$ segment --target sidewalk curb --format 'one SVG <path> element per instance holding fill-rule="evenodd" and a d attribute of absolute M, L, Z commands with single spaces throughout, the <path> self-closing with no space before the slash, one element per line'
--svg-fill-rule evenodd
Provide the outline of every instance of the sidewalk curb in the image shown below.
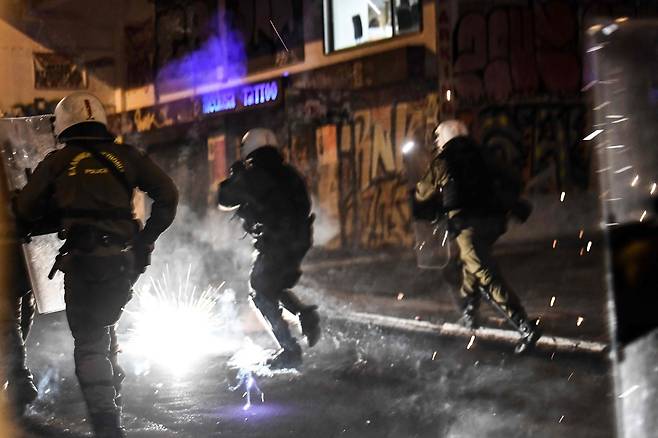
<path fill-rule="evenodd" d="M 430 322 L 359 312 L 328 312 L 327 318 L 362 324 L 373 324 L 383 327 L 397 329 L 410 332 L 417 332 L 441 336 L 460 337 L 472 337 L 514 344 L 519 340 L 520 336 L 516 331 L 485 327 L 471 330 L 457 324 L 451 323 L 434 324 Z M 541 349 L 562 352 L 600 354 L 607 352 L 609 348 L 608 344 L 598 342 L 547 335 L 543 335 L 537 343 L 537 347 Z"/>

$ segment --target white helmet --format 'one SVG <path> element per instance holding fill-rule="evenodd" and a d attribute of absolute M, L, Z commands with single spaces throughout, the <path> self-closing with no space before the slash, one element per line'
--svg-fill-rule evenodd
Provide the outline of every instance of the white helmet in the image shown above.
<path fill-rule="evenodd" d="M 278 142 L 276 136 L 272 130 L 264 128 L 255 128 L 248 131 L 242 138 L 240 151 L 242 160 L 257 149 L 267 146 L 278 147 Z"/>
<path fill-rule="evenodd" d="M 435 131 L 436 138 L 435 143 L 440 152 L 447 142 L 456 137 L 462 136 L 466 136 L 469 134 L 468 129 L 462 121 L 455 119 L 447 120 L 439 124 Z"/>
<path fill-rule="evenodd" d="M 73 126 L 83 123 L 95 122 L 107 126 L 107 117 L 102 104 L 96 96 L 86 92 L 75 92 L 62 99 L 57 105 L 54 112 L 55 117 L 54 124 L 54 134 L 58 137 L 67 129 Z"/>

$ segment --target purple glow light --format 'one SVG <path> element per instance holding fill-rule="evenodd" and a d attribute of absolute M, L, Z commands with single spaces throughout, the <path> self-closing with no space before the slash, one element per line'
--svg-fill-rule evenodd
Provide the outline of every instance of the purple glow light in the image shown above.
<path fill-rule="evenodd" d="M 159 89 L 168 91 L 189 89 L 216 83 L 224 83 L 229 81 L 242 79 L 247 73 L 247 61 L 245 47 L 242 35 L 228 26 L 223 26 L 219 36 L 213 35 L 206 40 L 198 50 L 187 53 L 182 57 L 170 61 L 159 69 L 156 80 Z"/>
<path fill-rule="evenodd" d="M 299 412 L 294 406 L 274 403 L 268 403 L 264 404 L 260 404 L 252 405 L 249 410 L 244 410 L 242 405 L 232 405 L 219 407 L 215 412 L 217 417 L 226 419 L 244 421 L 245 418 L 264 421 L 270 418 L 280 419 L 284 416 L 290 416 L 295 415 Z"/>

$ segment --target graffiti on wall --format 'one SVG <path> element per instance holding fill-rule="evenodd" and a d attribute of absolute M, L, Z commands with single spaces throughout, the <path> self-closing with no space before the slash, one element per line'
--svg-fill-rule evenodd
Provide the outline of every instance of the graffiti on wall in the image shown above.
<path fill-rule="evenodd" d="M 453 60 L 452 71 L 457 100 L 456 115 L 470 124 L 473 132 L 485 147 L 496 150 L 515 168 L 522 171 L 528 191 L 553 192 L 589 186 L 590 152 L 581 140 L 585 122 L 585 110 L 580 91 L 583 76 L 581 31 L 585 16 L 592 12 L 585 2 L 572 2 L 565 0 L 520 3 L 497 3 L 493 8 L 489 2 L 460 11 L 452 33 Z"/>
<path fill-rule="evenodd" d="M 584 124 L 585 109 L 582 103 L 566 104 L 527 104 L 488 106 L 480 111 L 474 123 L 474 129 L 480 134 L 482 145 L 523 174 L 529 192 L 557 192 L 568 189 L 574 184 L 583 187 L 587 185 L 589 174 L 590 151 L 581 140 Z"/>
<path fill-rule="evenodd" d="M 341 233 L 340 245 L 364 248 L 376 248 L 388 245 L 410 245 L 412 240 L 407 180 L 403 170 L 401 147 L 409 139 L 423 143 L 427 131 L 432 129 L 434 122 L 428 114 L 436 114 L 437 104 L 436 94 L 420 102 L 397 103 L 356 111 L 350 122 L 336 125 L 326 125 L 318 129 L 316 142 L 319 172 L 320 201 L 328 214 L 339 219 Z"/>
<path fill-rule="evenodd" d="M 543 93 L 562 95 L 573 95 L 579 91 L 581 72 L 579 52 L 579 24 L 576 10 L 570 2 L 565 1 L 531 2 L 529 6 L 497 6 L 486 12 L 467 12 L 459 17 L 453 34 L 454 54 L 454 77 L 457 94 L 461 102 L 479 102 L 484 100 L 498 102 L 503 102 L 515 96 L 527 96 Z"/>

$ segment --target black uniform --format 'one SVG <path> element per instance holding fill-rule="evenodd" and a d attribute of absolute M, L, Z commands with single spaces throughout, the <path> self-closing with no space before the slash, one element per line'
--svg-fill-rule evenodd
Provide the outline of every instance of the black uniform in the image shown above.
<path fill-rule="evenodd" d="M 15 241 L 3 246 L 3 253 L 6 263 L 4 268 L 7 275 L 6 282 L 2 285 L 7 287 L 6 293 L 1 295 L 6 301 L 6 311 L 0 315 L 0 327 L 1 337 L 4 347 L 2 360 L 8 383 L 8 394 L 16 409 L 21 413 L 25 406 L 35 400 L 38 394 L 33 382 L 33 377 L 26 363 L 26 355 L 25 342 L 28 336 L 36 309 L 35 302 L 28 276 L 24 265 L 20 245 Z"/>
<path fill-rule="evenodd" d="M 58 266 L 65 274 L 65 297 L 67 318 L 75 341 L 74 354 L 77 376 L 95 429 L 98 435 L 115 429 L 117 435 L 110 434 L 102 436 L 120 436 L 119 416 L 120 410 L 116 403 L 116 366 L 112 365 L 110 346 L 112 328 L 120 317 L 124 306 L 132 297 L 132 284 L 147 265 L 147 260 L 156 239 L 174 220 L 178 196 L 174 182 L 149 158 L 129 145 L 115 144 L 103 126 L 95 123 L 86 123 L 73 126 L 59 136 L 68 140 L 64 148 L 51 153 L 38 165 L 29 181 L 17 198 L 16 208 L 19 219 L 29 222 L 37 221 L 54 208 L 60 218 L 66 241 L 61 252 L 62 257 Z M 132 216 L 132 196 L 135 186 L 147 193 L 153 200 L 150 217 L 141 231 Z"/>
<path fill-rule="evenodd" d="M 21 248 L 21 241 L 15 220 L 10 214 L 10 208 L 4 208 L 0 213 L 1 232 L 0 239 L 0 253 L 4 261 L 3 272 L 5 276 L 2 286 L 6 288 L 0 295 L 4 301 L 0 307 L 0 341 L 4 347 L 0 360 L 7 379 L 7 392 L 9 399 L 20 414 L 27 405 L 36 399 L 38 393 L 33 381 L 33 377 L 26 364 L 26 354 L 25 343 L 31 327 L 36 308 L 34 299 Z M 0 189 L 2 198 L 6 200 L 10 199 L 4 167 L 0 164 Z"/>
<path fill-rule="evenodd" d="M 243 219 L 244 229 L 254 237 L 258 253 L 252 268 L 250 280 L 254 304 L 268 321 L 278 342 L 285 351 L 301 352 L 299 345 L 281 316 L 280 304 L 292 313 L 300 316 L 303 331 L 312 346 L 317 340 L 317 319 L 316 306 L 303 305 L 290 290 L 297 282 L 301 275 L 300 265 L 305 255 L 312 245 L 312 226 L 311 203 L 304 180 L 294 168 L 284 163 L 282 157 L 276 148 L 268 146 L 257 149 L 248 156 L 244 165 L 240 160 L 231 167 L 231 176 L 220 184 L 218 202 L 223 207 L 237 207 L 237 215 Z"/>

